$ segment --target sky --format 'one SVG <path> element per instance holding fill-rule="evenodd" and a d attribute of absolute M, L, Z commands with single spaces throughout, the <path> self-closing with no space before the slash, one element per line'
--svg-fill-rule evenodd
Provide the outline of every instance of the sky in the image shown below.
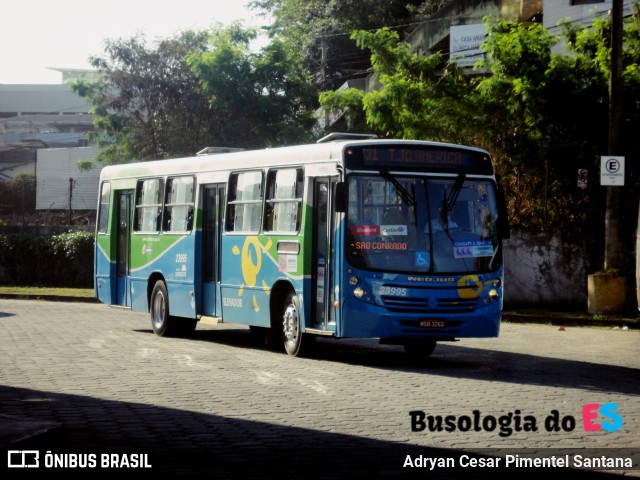
<path fill-rule="evenodd" d="M 182 31 L 192 29 L 206 29 L 219 24 L 227 25 L 236 20 L 242 20 L 245 26 L 262 26 L 267 22 L 247 8 L 248 0 L 179 0 L 175 2 L 154 0 L 0 0 L 0 84 L 58 84 L 62 82 L 62 73 L 48 68 L 91 68 L 88 60 L 91 55 L 104 56 L 104 46 L 107 39 L 115 40 L 144 34 L 148 45 L 152 45 L 155 39 L 171 37 Z"/>

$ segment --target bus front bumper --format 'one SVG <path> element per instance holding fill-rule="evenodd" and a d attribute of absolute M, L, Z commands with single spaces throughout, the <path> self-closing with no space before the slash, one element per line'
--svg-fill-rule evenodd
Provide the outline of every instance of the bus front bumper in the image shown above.
<path fill-rule="evenodd" d="M 472 311 L 454 313 L 445 311 L 425 314 L 415 313 L 390 312 L 385 308 L 365 303 L 353 298 L 347 300 L 342 306 L 342 336 L 348 338 L 380 338 L 381 343 L 401 344 L 421 339 L 439 340 L 444 341 L 459 338 L 489 338 L 498 336 L 501 318 L 501 306 L 499 302 L 480 307 Z"/>

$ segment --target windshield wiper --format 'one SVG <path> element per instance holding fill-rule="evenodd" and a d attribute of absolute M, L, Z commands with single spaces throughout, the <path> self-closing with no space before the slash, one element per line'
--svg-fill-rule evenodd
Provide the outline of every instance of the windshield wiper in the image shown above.
<path fill-rule="evenodd" d="M 453 208 L 461 191 L 463 185 L 466 179 L 466 175 L 464 173 L 460 173 L 457 177 L 452 189 L 447 198 L 446 187 L 443 191 L 443 202 L 441 210 L 441 216 L 444 228 L 446 233 L 448 234 L 449 224 L 448 218 L 448 214 Z"/>
<path fill-rule="evenodd" d="M 398 181 L 394 176 L 387 171 L 383 170 L 378 171 L 382 177 L 386 180 L 393 184 L 397 192 L 405 203 L 411 207 L 415 207 L 416 203 L 415 199 Z"/>

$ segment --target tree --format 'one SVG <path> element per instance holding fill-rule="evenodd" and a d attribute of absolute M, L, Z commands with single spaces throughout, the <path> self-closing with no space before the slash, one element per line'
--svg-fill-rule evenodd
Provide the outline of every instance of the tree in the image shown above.
<path fill-rule="evenodd" d="M 531 217 L 528 223 L 539 226 L 558 226 L 566 230 L 572 226 L 588 233 L 587 239 L 599 248 L 603 238 L 593 233 L 603 231 L 604 190 L 599 184 L 600 156 L 608 153 L 609 119 L 609 81 L 611 74 L 611 18 L 597 17 L 590 29 L 564 23 L 561 36 L 556 39 L 540 28 L 525 30 L 518 25 L 493 24 L 485 46 L 490 60 L 486 63 L 492 74 L 481 82 L 479 89 L 486 104 L 507 106 L 500 116 L 521 118 L 525 128 L 514 134 L 514 138 L 525 140 L 532 148 L 509 149 L 505 143 L 500 148 L 507 151 L 516 168 L 509 170 L 507 177 L 513 184 L 515 171 L 528 172 L 527 185 L 535 185 L 535 189 L 527 188 L 526 193 L 536 193 L 543 200 L 523 202 Z M 622 251 L 630 251 L 636 226 L 638 200 L 640 148 L 634 138 L 640 127 L 640 78 L 639 74 L 640 5 L 635 3 L 635 14 L 626 21 L 623 61 L 623 91 L 624 99 L 620 132 L 620 147 L 627 159 L 627 178 L 625 187 L 622 191 L 621 226 Z M 578 168 L 590 171 L 589 187 L 583 190 L 576 187 Z M 569 51 L 566 55 L 550 53 L 548 46 L 559 40 L 565 41 Z M 632 265 L 627 259 L 627 265 L 620 265 L 624 270 Z M 537 66 L 534 71 L 527 70 L 529 66 Z M 502 125 L 512 124 L 503 120 Z"/>
<path fill-rule="evenodd" d="M 470 95 L 472 79 L 464 74 L 453 64 L 447 64 L 439 53 L 427 56 L 415 54 L 408 43 L 400 41 L 398 33 L 386 28 L 374 32 L 356 31 L 351 35 L 359 47 L 371 50 L 371 61 L 373 76 L 378 88 L 366 93 L 353 89 L 320 93 L 320 104 L 334 111 L 359 109 L 361 113 L 347 113 L 361 122 L 363 117 L 368 127 L 380 135 L 412 139 L 426 139 L 461 143 L 478 144 L 479 128 L 483 123 L 470 121 L 460 122 L 460 118 L 470 119 L 478 115 L 474 97 Z"/>
<path fill-rule="evenodd" d="M 241 28 L 238 23 L 225 29 L 216 31 L 212 36 L 210 50 L 191 55 L 188 60 L 193 71 L 200 80 L 203 91 L 207 96 L 215 120 L 218 139 L 221 144 L 251 148 L 280 145 L 307 140 L 313 121 L 313 111 L 306 107 L 315 99 L 308 78 L 293 52 L 282 42 L 274 40 L 257 54 L 250 53 L 250 42 L 255 36 L 255 32 Z"/>
<path fill-rule="evenodd" d="M 96 159 L 104 164 L 191 155 L 211 142 L 215 131 L 210 121 L 211 114 L 207 98 L 201 91 L 199 80 L 186 63 L 186 57 L 194 52 L 204 51 L 207 47 L 208 33 L 187 31 L 173 38 L 159 41 L 156 48 L 148 48 L 144 36 L 137 36 L 129 39 L 108 41 L 105 49 L 106 57 L 93 57 L 90 63 L 103 74 L 103 80 L 95 84 L 82 80 L 71 86 L 78 94 L 89 99 L 93 106 L 92 112 L 95 116 L 94 129 L 90 139 L 103 149 Z"/>
<path fill-rule="evenodd" d="M 606 79 L 594 69 L 594 65 L 580 56 L 552 54 L 551 49 L 560 39 L 552 35 L 538 23 L 527 27 L 510 22 L 488 22 L 489 34 L 484 45 L 487 60 L 480 66 L 489 70 L 490 74 L 479 82 L 476 90 L 482 110 L 492 114 L 485 116 L 489 125 L 484 140 L 499 157 L 499 166 L 507 189 L 511 191 L 513 217 L 523 225 L 545 227 L 561 224 L 566 227 L 572 224 L 585 225 L 596 221 L 599 192 L 594 188 L 580 192 L 576 185 L 578 168 L 586 169 L 592 172 L 591 183 L 595 181 L 595 162 L 606 146 L 607 98 Z"/>
<path fill-rule="evenodd" d="M 312 112 L 305 106 L 314 100 L 307 77 L 288 49 L 280 42 L 273 42 L 255 55 L 248 47 L 256 32 L 236 24 L 225 28 L 219 27 L 210 32 L 186 31 L 170 39 L 160 40 L 154 48 L 149 48 L 143 36 L 107 42 L 106 57 L 92 58 L 92 64 L 103 73 L 103 80 L 97 83 L 78 81 L 72 88 L 92 103 L 95 120 L 91 137 L 102 149 L 96 160 L 105 164 L 189 156 L 208 146 L 255 148 L 298 142 L 306 138 L 312 124 Z"/>
<path fill-rule="evenodd" d="M 377 29 L 385 26 L 394 28 L 402 33 L 409 31 L 416 18 L 415 13 L 408 9 L 412 6 L 418 6 L 424 2 L 418 0 L 410 1 L 391 0 L 383 2 L 376 0 L 280 0 L 254 0 L 251 4 L 253 8 L 268 13 L 273 20 L 269 30 L 270 36 L 281 38 L 287 43 L 296 47 L 305 67 L 312 75 L 313 84 L 319 91 L 339 88 L 347 79 L 364 77 L 369 67 L 369 57 L 359 49 L 350 38 L 351 31 Z"/>
<path fill-rule="evenodd" d="M 487 19 L 488 36 L 484 45 L 487 61 L 479 64 L 475 75 L 464 74 L 452 63 L 446 62 L 438 55 L 423 57 L 414 53 L 409 45 L 400 41 L 398 35 L 386 29 L 370 32 L 358 31 L 352 35 L 360 47 L 370 50 L 373 75 L 379 86 L 377 90 L 364 93 L 351 90 L 323 93 L 320 97 L 321 104 L 336 111 L 348 108 L 360 110 L 350 115 L 363 117 L 369 128 L 383 135 L 461 143 L 487 148 L 493 155 L 510 198 L 510 219 L 518 225 L 542 228 L 558 226 L 565 229 L 594 227 L 601 231 L 602 195 L 597 185 L 599 156 L 606 152 L 607 130 L 607 19 L 597 20 L 593 29 L 566 28 L 563 34 L 572 50 L 568 55 L 552 54 L 551 47 L 561 39 L 553 36 L 538 24 L 529 26 Z M 623 114 L 625 132 L 640 131 L 638 15 L 629 19 L 625 34 L 625 110 Z M 631 160 L 631 181 L 637 183 L 639 147 L 632 137 L 626 137 L 625 152 Z M 591 171 L 590 187 L 583 191 L 576 186 L 578 167 Z M 630 202 L 630 212 L 637 211 L 637 200 Z M 636 226 L 632 216 L 627 225 Z"/>

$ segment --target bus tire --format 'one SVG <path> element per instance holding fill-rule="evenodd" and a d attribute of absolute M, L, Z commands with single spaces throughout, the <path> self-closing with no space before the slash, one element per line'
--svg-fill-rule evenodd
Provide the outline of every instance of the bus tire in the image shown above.
<path fill-rule="evenodd" d="M 284 305 L 282 317 L 283 339 L 284 347 L 287 354 L 293 356 L 302 356 L 306 349 L 307 344 L 310 340 L 309 336 L 302 333 L 302 330 L 299 301 L 295 292 L 290 292 L 287 296 Z"/>
<path fill-rule="evenodd" d="M 437 342 L 434 340 L 427 340 L 423 341 L 406 343 L 404 345 L 405 352 L 413 358 L 417 359 L 430 357 L 435 349 Z"/>
<path fill-rule="evenodd" d="M 150 297 L 150 316 L 153 331 L 156 335 L 169 337 L 189 334 L 195 329 L 196 323 L 196 319 L 181 319 L 170 315 L 168 292 L 164 281 L 160 280 L 155 284 Z"/>

